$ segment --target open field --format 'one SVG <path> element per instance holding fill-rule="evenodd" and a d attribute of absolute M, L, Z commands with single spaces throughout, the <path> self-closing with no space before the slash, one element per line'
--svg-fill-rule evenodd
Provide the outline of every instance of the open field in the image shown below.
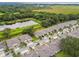
<path fill-rule="evenodd" d="M 73 6 L 65 5 L 55 5 L 54 6 L 50 6 L 50 7 L 45 9 L 41 8 L 43 9 L 34 10 L 32 11 L 39 12 L 46 12 L 51 13 L 55 13 L 60 14 L 58 13 L 67 14 L 79 14 L 79 6 L 75 6 L 71 5 Z"/>

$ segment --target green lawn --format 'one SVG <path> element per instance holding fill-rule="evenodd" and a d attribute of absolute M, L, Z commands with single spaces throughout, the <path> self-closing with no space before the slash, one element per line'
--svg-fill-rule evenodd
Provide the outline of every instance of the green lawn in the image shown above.
<path fill-rule="evenodd" d="M 27 26 L 25 27 L 13 29 L 10 30 L 10 34 L 11 38 L 17 36 L 18 35 L 22 35 L 22 30 L 23 32 L 24 28 L 30 28 L 32 26 Z M 41 25 L 39 24 L 35 25 L 32 25 L 33 29 L 34 27 L 34 32 L 41 28 Z M 6 37 L 5 39 L 2 31 L 0 33 L 0 41 L 8 39 Z M 33 37 L 33 41 L 37 40 L 37 38 Z"/>
<path fill-rule="evenodd" d="M 2 40 L 3 36 L 3 32 L 0 32 L 0 37 Z"/>
<path fill-rule="evenodd" d="M 34 42 L 37 42 L 35 41 L 40 40 L 34 36 L 32 38 L 33 43 Z"/>
<path fill-rule="evenodd" d="M 70 56 L 62 51 L 59 52 L 54 56 L 59 57 L 68 57 Z"/>

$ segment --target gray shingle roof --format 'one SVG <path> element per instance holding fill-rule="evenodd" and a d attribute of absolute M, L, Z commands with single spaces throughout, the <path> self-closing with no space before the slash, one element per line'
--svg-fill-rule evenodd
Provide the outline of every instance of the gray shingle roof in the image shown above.
<path fill-rule="evenodd" d="M 47 57 L 51 55 L 51 51 L 49 47 L 50 46 L 44 45 L 37 47 L 36 51 L 37 51 L 39 56 L 42 57 Z"/>
<path fill-rule="evenodd" d="M 0 49 L 4 48 L 4 46 L 3 42 L 0 42 Z"/>
<path fill-rule="evenodd" d="M 56 29 L 57 30 L 61 28 L 64 28 L 64 26 L 67 26 L 71 24 L 72 25 L 76 24 L 78 22 L 74 20 L 73 21 L 69 21 L 64 23 L 61 23 L 57 25 L 52 26 L 46 29 L 42 30 L 38 32 L 33 33 L 37 36 L 40 36 L 52 31 L 54 31 Z"/>
<path fill-rule="evenodd" d="M 32 37 L 27 34 L 23 35 L 18 37 L 21 39 L 22 43 L 23 42 L 26 40 L 31 41 L 32 39 Z"/>
<path fill-rule="evenodd" d="M 19 47 L 20 42 L 19 42 L 18 38 L 13 38 L 11 39 L 10 39 L 6 41 L 9 48 L 11 48 L 15 45 L 17 44 Z"/>
<path fill-rule="evenodd" d="M 76 30 L 68 34 L 70 36 L 74 37 L 79 38 L 79 29 L 77 30 Z"/>
<path fill-rule="evenodd" d="M 16 43 L 18 47 L 20 44 L 19 38 L 23 43 L 25 40 L 31 41 L 29 40 L 32 40 L 32 37 L 27 34 L 26 34 L 24 35 L 23 35 L 10 39 L 6 41 L 7 43 L 9 48 L 13 47 Z"/>

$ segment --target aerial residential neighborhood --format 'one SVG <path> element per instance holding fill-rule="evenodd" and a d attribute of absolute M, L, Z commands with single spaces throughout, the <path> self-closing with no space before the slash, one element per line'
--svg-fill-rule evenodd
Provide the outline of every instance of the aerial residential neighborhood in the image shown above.
<path fill-rule="evenodd" d="M 79 10 L 78 12 L 79 8 L 79 4 L 70 4 L 72 5 L 68 4 L 33 4 L 29 3 L 31 4 L 25 3 L 27 4 L 19 3 L 12 3 L 11 5 L 7 2 L 8 3 L 4 3 L 0 4 L 0 57 L 75 57 L 73 56 L 78 57 L 79 55 L 79 48 L 78 43 L 79 45 Z"/>

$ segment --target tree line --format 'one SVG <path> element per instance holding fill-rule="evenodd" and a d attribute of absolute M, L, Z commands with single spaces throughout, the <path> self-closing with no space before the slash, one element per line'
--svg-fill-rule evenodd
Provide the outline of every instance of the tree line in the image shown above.
<path fill-rule="evenodd" d="M 27 11 L 29 10 L 25 11 L 19 11 L 19 13 L 17 14 L 12 14 L 14 13 L 9 14 L 9 13 L 2 15 L 0 15 L 0 23 L 2 21 L 6 22 L 4 21 L 11 21 L 19 19 L 28 18 L 34 18 L 40 21 L 43 27 L 48 27 L 54 24 L 60 23 L 66 21 L 79 19 L 79 14 L 67 14 L 69 15 L 61 14 L 57 14 L 53 13 L 52 15 L 52 13 L 38 12 L 32 12 L 31 10 Z"/>
<path fill-rule="evenodd" d="M 66 14 L 68 15 L 64 14 L 58 14 L 52 13 L 54 14 L 50 13 L 46 13 L 42 12 L 36 15 L 35 16 L 36 19 L 40 20 L 43 27 L 48 27 L 53 25 L 59 23 L 71 20 L 75 20 L 79 19 L 79 14 Z"/>
<path fill-rule="evenodd" d="M 39 12 L 35 12 L 31 11 L 35 8 L 28 8 L 28 9 L 24 6 L 25 7 L 20 7 L 14 6 L 16 7 L 12 6 L 6 6 L 5 8 L 5 5 L 2 9 L 0 5 L 0 12 L 5 13 L 2 15 L 0 15 L 0 22 L 11 21 L 21 19 L 19 20 L 23 20 L 23 18 L 34 18 L 38 20 L 39 22 L 40 20 L 40 24 L 44 27 L 48 27 L 58 23 L 65 22 L 63 21 L 75 20 L 79 19 L 79 14 L 59 14 L 53 13 Z M 12 23 L 11 23 L 9 24 L 14 24 Z M 7 24 L 6 22 L 5 24 Z M 9 13 L 8 14 L 8 12 L 9 12 Z M 14 23 L 15 23 L 15 22 L 14 21 Z"/>

